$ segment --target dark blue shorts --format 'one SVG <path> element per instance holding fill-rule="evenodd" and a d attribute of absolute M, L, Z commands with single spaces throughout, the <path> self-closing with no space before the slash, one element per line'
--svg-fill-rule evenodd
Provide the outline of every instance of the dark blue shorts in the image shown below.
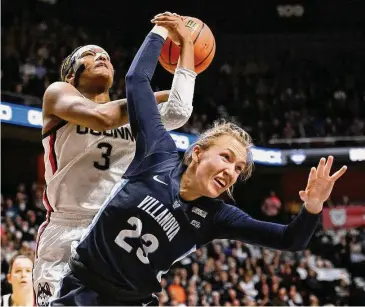
<path fill-rule="evenodd" d="M 61 283 L 61 287 L 59 297 L 51 302 L 51 306 L 146 306 L 159 306 L 157 297 L 153 295 L 149 298 L 137 301 L 123 301 L 123 297 L 117 298 L 106 295 L 101 294 L 85 285 L 77 278 L 71 272 L 62 279 Z"/>

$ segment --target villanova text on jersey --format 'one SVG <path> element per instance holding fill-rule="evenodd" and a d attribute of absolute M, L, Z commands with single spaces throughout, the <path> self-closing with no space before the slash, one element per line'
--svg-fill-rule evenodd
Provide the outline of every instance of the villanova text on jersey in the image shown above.
<path fill-rule="evenodd" d="M 165 207 L 162 203 L 150 196 L 146 196 L 146 197 L 137 207 L 144 211 L 154 218 L 157 223 L 161 226 L 164 231 L 170 242 L 175 236 L 179 232 L 180 228 L 178 221 L 176 219 L 166 206 Z"/>
<path fill-rule="evenodd" d="M 101 132 L 89 128 L 78 125 L 76 127 L 76 133 L 81 135 L 88 134 L 96 136 L 100 136 L 102 135 L 108 137 L 119 138 L 127 140 L 132 140 L 130 141 L 135 142 L 135 138 L 132 133 L 130 129 L 127 127 L 121 127 L 114 129 Z"/>

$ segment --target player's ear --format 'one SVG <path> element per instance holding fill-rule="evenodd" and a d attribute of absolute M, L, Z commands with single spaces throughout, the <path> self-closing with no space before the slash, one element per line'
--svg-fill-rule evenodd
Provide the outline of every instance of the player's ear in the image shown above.
<path fill-rule="evenodd" d="M 12 284 L 11 276 L 10 272 L 8 275 L 7 273 L 7 280 L 9 284 Z"/>
<path fill-rule="evenodd" d="M 73 73 L 69 73 L 66 77 L 66 80 L 64 80 L 68 83 L 69 83 L 74 86 L 75 73 L 71 72 Z"/>
<path fill-rule="evenodd" d="M 195 145 L 192 150 L 192 161 L 193 161 L 198 164 L 199 164 L 199 163 L 201 159 L 201 155 L 203 150 L 202 149 L 200 145 Z"/>

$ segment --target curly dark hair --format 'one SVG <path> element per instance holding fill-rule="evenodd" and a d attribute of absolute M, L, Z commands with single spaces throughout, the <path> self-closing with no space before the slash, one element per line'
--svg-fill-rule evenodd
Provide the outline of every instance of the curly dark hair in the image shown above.
<path fill-rule="evenodd" d="M 78 47 L 74 50 L 73 50 L 71 54 L 66 57 L 63 61 L 61 65 L 60 72 L 60 77 L 61 81 L 66 81 L 66 78 L 73 68 L 73 63 L 71 60 L 73 56 L 81 47 L 82 46 Z"/>

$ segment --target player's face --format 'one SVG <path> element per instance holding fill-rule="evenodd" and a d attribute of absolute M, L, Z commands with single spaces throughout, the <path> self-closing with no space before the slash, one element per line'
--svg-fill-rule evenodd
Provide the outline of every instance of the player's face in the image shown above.
<path fill-rule="evenodd" d="M 215 143 L 206 150 L 200 150 L 197 156 L 199 162 L 197 166 L 196 175 L 201 195 L 213 198 L 217 197 L 221 194 L 229 189 L 237 180 L 239 176 L 245 168 L 247 153 L 247 148 L 237 140 L 230 136 L 222 136 L 216 139 Z"/>
<path fill-rule="evenodd" d="M 112 63 L 111 65 L 110 57 L 106 51 L 102 48 L 98 46 L 94 45 L 88 45 L 79 49 L 75 55 L 77 60 L 76 62 L 78 66 L 82 64 L 86 67 L 82 74 L 82 78 L 93 78 L 97 77 L 109 82 L 111 87 L 113 80 L 114 71 Z"/>
<path fill-rule="evenodd" d="M 32 289 L 32 270 L 33 264 L 31 260 L 27 258 L 17 258 L 14 262 L 10 274 L 8 274 L 8 280 L 11 285 L 12 285 L 13 289 L 13 291 L 30 288 Z"/>

